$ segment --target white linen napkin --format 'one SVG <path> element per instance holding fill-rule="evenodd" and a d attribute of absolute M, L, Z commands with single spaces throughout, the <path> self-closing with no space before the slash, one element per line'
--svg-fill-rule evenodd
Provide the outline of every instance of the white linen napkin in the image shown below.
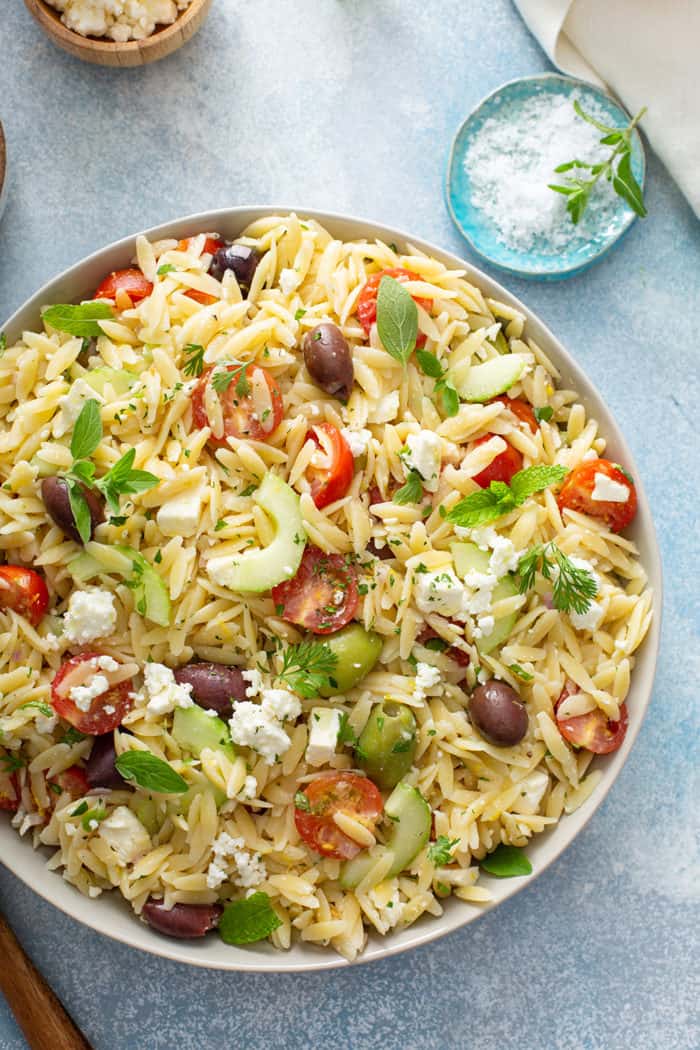
<path fill-rule="evenodd" d="M 641 124 L 651 144 L 685 195 L 696 214 L 700 217 L 700 0 L 514 0 L 523 18 L 553 63 L 564 72 L 608 88 L 617 96 L 631 114 L 636 114 L 645 104 L 649 109 Z"/>

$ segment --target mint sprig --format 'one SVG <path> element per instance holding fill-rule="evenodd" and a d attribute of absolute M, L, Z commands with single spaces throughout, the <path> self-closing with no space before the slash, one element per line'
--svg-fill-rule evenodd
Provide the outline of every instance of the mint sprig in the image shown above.
<path fill-rule="evenodd" d="M 392 498 L 392 502 L 402 505 L 419 503 L 423 497 L 423 480 L 421 475 L 416 469 L 410 469 L 407 475 L 405 484 L 395 492 Z"/>
<path fill-rule="evenodd" d="M 524 503 L 529 497 L 561 481 L 569 471 L 566 467 L 559 465 L 537 465 L 517 472 L 511 480 L 510 485 L 499 481 L 492 481 L 488 488 L 477 491 L 465 497 L 444 515 L 447 521 L 460 527 L 472 528 L 488 524 L 498 519 Z"/>
<path fill-rule="evenodd" d="M 83 338 L 97 338 L 102 334 L 102 330 L 98 323 L 99 320 L 113 319 L 114 311 L 106 302 L 90 301 L 78 305 L 68 304 L 56 304 L 46 309 L 41 315 L 43 323 L 58 331 L 63 331 L 71 335 Z"/>
<path fill-rule="evenodd" d="M 228 944 L 237 945 L 253 943 L 264 939 L 281 926 L 282 922 L 272 906 L 268 894 L 259 891 L 246 898 L 234 901 L 227 905 L 219 922 L 218 931 L 223 941 Z"/>
<path fill-rule="evenodd" d="M 456 389 L 451 381 L 447 379 L 447 371 L 435 355 L 419 348 L 415 353 L 420 367 L 424 374 L 436 380 L 434 392 L 439 397 L 444 414 L 448 417 L 456 415 L 459 409 L 459 396 Z"/>
<path fill-rule="evenodd" d="M 418 315 L 416 303 L 400 282 L 390 276 L 383 276 L 380 282 L 377 298 L 377 331 L 383 347 L 391 356 L 405 366 L 415 347 L 418 333 Z"/>
<path fill-rule="evenodd" d="M 134 783 L 143 790 L 166 794 L 182 794 L 188 790 L 187 782 L 166 762 L 150 752 L 133 750 L 123 753 L 115 759 L 115 766 L 118 772 L 126 779 Z"/>
<path fill-rule="evenodd" d="M 492 875 L 503 878 L 528 875 L 532 873 L 532 865 L 522 849 L 510 845 L 500 844 L 495 850 L 482 859 L 479 863 L 482 869 Z"/>

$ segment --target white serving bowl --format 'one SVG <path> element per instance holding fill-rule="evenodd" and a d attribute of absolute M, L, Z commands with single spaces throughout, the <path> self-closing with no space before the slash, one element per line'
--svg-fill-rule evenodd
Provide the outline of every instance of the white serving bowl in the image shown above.
<path fill-rule="evenodd" d="M 493 279 L 457 257 L 401 231 L 360 219 L 301 208 L 254 206 L 207 212 L 175 220 L 145 232 L 150 239 L 180 238 L 203 231 L 215 231 L 232 240 L 249 224 L 264 215 L 295 212 L 316 219 L 340 239 L 377 238 L 403 246 L 408 242 L 442 261 L 449 269 L 465 268 L 469 280 L 493 297 L 526 313 L 528 334 L 535 339 L 560 370 L 565 385 L 577 391 L 588 413 L 599 421 L 611 457 L 629 466 L 637 480 L 639 511 L 629 534 L 637 544 L 654 593 L 654 620 L 648 636 L 637 654 L 628 701 L 629 728 L 621 749 L 594 762 L 604 775 L 599 785 L 582 807 L 533 840 L 526 850 L 534 868 L 531 877 L 500 879 L 483 874 L 479 882 L 493 893 L 493 901 L 479 907 L 454 899 L 448 900 L 441 918 L 426 915 L 412 926 L 381 938 L 373 934 L 359 962 L 375 961 L 431 941 L 469 923 L 524 888 L 563 852 L 588 822 L 618 777 L 639 733 L 651 693 L 660 637 L 662 575 L 659 551 L 650 509 L 628 446 L 603 399 L 575 361 L 540 320 Z M 187 964 L 220 969 L 273 972 L 320 970 L 349 965 L 332 951 L 297 942 L 287 953 L 276 950 L 268 943 L 239 948 L 226 945 L 213 934 L 200 941 L 179 941 L 161 936 L 136 918 L 128 904 L 116 892 L 89 900 L 45 865 L 49 851 L 36 851 L 12 829 L 6 814 L 0 814 L 0 857 L 3 863 L 33 890 L 72 917 L 103 934 L 137 948 Z M 134 235 L 98 251 L 47 283 L 1 327 L 12 342 L 22 330 L 37 328 L 41 306 L 89 298 L 106 273 L 128 265 L 134 254 Z"/>

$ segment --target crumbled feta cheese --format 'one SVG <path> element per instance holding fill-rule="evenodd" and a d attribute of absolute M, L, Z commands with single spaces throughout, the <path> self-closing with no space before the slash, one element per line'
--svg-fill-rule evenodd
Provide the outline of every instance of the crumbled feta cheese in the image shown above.
<path fill-rule="evenodd" d="M 485 637 L 491 634 L 494 628 L 495 623 L 495 619 L 493 615 L 482 615 L 477 618 L 477 625 L 473 630 L 473 637 L 477 639 Z"/>
<path fill-rule="evenodd" d="M 325 708 L 312 708 L 309 718 L 309 738 L 305 756 L 308 764 L 315 767 L 321 766 L 328 763 L 335 753 L 342 720 L 341 712 L 337 709 Z"/>
<path fill-rule="evenodd" d="M 262 691 L 261 698 L 262 710 L 267 714 L 278 719 L 280 722 L 297 720 L 301 712 L 301 704 L 299 698 L 286 689 L 267 688 Z"/>
<path fill-rule="evenodd" d="M 117 855 L 120 862 L 124 865 L 132 863 L 150 849 L 151 839 L 143 824 L 127 806 L 118 806 L 109 817 L 102 821 L 99 827 L 99 835 Z"/>
<path fill-rule="evenodd" d="M 157 513 L 156 518 L 157 524 L 162 533 L 169 537 L 190 537 L 196 532 L 201 518 L 203 494 L 201 487 L 197 487 L 180 494 L 162 504 Z"/>
<path fill-rule="evenodd" d="M 282 725 L 275 716 L 264 710 L 260 705 L 247 700 L 235 702 L 233 714 L 229 722 L 232 741 L 240 746 L 250 747 L 257 751 L 268 765 L 273 765 L 279 757 L 287 751 L 290 745 L 290 740 Z"/>
<path fill-rule="evenodd" d="M 285 268 L 280 272 L 279 281 L 279 285 L 284 295 L 289 296 L 293 294 L 301 282 L 300 275 L 293 269 Z"/>
<path fill-rule="evenodd" d="M 466 589 L 452 571 L 448 570 L 439 571 L 417 574 L 414 583 L 414 589 L 416 604 L 419 610 L 425 614 L 437 613 L 448 618 L 463 618 Z"/>
<path fill-rule="evenodd" d="M 53 421 L 52 432 L 54 438 L 60 438 L 72 429 L 86 401 L 92 398 L 99 403 L 104 403 L 104 398 L 97 393 L 93 387 L 82 378 L 78 378 L 71 385 L 69 392 L 58 400 L 60 412 Z"/>
<path fill-rule="evenodd" d="M 603 501 L 619 503 L 624 503 L 628 501 L 630 493 L 629 487 L 625 484 L 610 478 L 605 474 L 597 471 L 594 475 L 594 487 L 590 497 L 594 501 Z"/>
<path fill-rule="evenodd" d="M 55 730 L 58 719 L 56 714 L 49 717 L 39 714 L 36 715 L 35 722 L 36 729 L 39 733 L 49 735 Z"/>
<path fill-rule="evenodd" d="M 110 684 L 108 680 L 104 675 L 97 673 L 90 678 L 82 685 L 75 686 L 69 690 L 69 697 L 80 711 L 88 712 L 94 699 L 109 690 Z"/>
<path fill-rule="evenodd" d="M 499 578 L 509 572 L 515 571 L 524 551 L 517 551 L 509 538 L 501 535 L 491 526 L 479 528 L 463 528 L 455 525 L 455 533 L 461 538 L 465 538 L 476 544 L 482 551 L 490 550 L 489 572 Z"/>
<path fill-rule="evenodd" d="M 184 708 L 192 706 L 194 702 L 191 697 L 192 687 L 189 683 L 177 683 L 172 670 L 163 664 L 155 663 L 147 663 L 144 668 L 144 681 L 141 699 L 146 701 L 146 710 L 156 715 L 161 715 L 172 712 L 176 707 Z"/>
<path fill-rule="evenodd" d="M 425 489 L 430 492 L 434 492 L 438 489 L 442 455 L 442 442 L 439 436 L 433 432 L 423 430 L 416 434 L 410 434 L 406 440 L 407 451 L 403 453 L 401 457 L 407 470 L 416 470 L 423 479 Z"/>
<path fill-rule="evenodd" d="M 63 636 L 70 645 L 85 645 L 94 640 L 108 636 L 115 631 L 117 616 L 112 593 L 102 588 L 87 588 L 89 589 L 74 591 L 70 596 L 68 608 L 63 621 Z"/>
<path fill-rule="evenodd" d="M 263 687 L 262 674 L 255 668 L 242 671 L 242 677 L 249 685 L 244 695 L 248 698 L 252 698 L 259 695 Z"/>
<path fill-rule="evenodd" d="M 441 683 L 441 673 L 438 668 L 420 661 L 416 665 L 414 696 L 417 701 L 424 701 L 428 692 Z"/>
<path fill-rule="evenodd" d="M 247 850 L 243 838 L 232 838 L 227 832 L 221 832 L 212 845 L 213 858 L 208 869 L 206 879 L 208 889 L 215 889 L 230 877 L 228 860 L 234 860 L 235 873 L 231 881 L 242 888 L 251 888 L 260 884 L 267 876 L 267 870 L 258 853 L 252 853 Z"/>
<path fill-rule="evenodd" d="M 373 424 L 380 424 L 393 421 L 396 417 L 399 410 L 400 398 L 398 390 L 394 390 L 388 394 L 378 399 L 370 409 L 367 416 L 367 422 Z"/>
<path fill-rule="evenodd" d="M 537 813 L 542 799 L 549 784 L 549 776 L 541 770 L 535 770 L 519 782 L 520 795 L 512 805 L 512 809 L 516 812 L 524 814 L 533 814 Z"/>
<path fill-rule="evenodd" d="M 244 800 L 248 800 L 256 798 L 258 791 L 257 779 L 252 775 L 247 775 L 245 778 L 244 784 L 239 793 L 238 797 Z"/>
<path fill-rule="evenodd" d="M 83 36 L 105 37 L 121 43 L 131 40 L 141 40 L 151 35 L 158 25 L 170 25 L 176 20 L 180 12 L 188 7 L 192 0 L 49 0 L 50 4 L 62 13 L 61 20 L 69 29 Z"/>
<path fill-rule="evenodd" d="M 602 602 L 591 601 L 587 610 L 583 613 L 579 614 L 572 610 L 569 614 L 570 621 L 575 628 L 579 630 L 586 630 L 590 632 L 597 630 L 606 613 L 608 601 Z"/>
<path fill-rule="evenodd" d="M 366 453 L 368 448 L 369 442 L 372 436 L 371 432 L 367 429 L 363 428 L 359 429 L 341 428 L 341 434 L 346 441 L 354 458 L 358 458 Z"/>

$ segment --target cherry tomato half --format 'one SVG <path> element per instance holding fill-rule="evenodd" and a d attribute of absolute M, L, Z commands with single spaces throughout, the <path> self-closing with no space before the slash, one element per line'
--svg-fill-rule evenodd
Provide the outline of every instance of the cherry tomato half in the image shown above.
<path fill-rule="evenodd" d="M 64 792 L 69 793 L 73 799 L 82 798 L 90 789 L 90 787 L 85 770 L 81 766 L 73 765 L 49 780 L 49 785 L 56 784 Z"/>
<path fill-rule="evenodd" d="M 215 254 L 217 250 L 225 246 L 225 241 L 215 236 L 210 235 L 206 235 L 202 250 L 202 254 Z M 184 252 L 188 252 L 196 237 L 191 237 L 179 241 L 178 246 L 178 250 Z"/>
<path fill-rule="evenodd" d="M 212 367 L 203 374 L 192 394 L 193 423 L 197 429 L 212 425 L 207 412 L 207 394 L 214 373 L 232 372 L 236 374 L 225 390 L 218 391 L 212 386 L 210 395 L 219 399 L 223 416 L 223 434 L 210 436 L 209 443 L 216 447 L 224 447 L 229 436 L 260 441 L 266 441 L 281 423 L 283 415 L 283 405 L 281 392 L 276 381 L 268 371 L 256 365 L 248 365 L 243 372 L 239 365 L 231 364 L 224 367 Z"/>
<path fill-rule="evenodd" d="M 532 407 L 529 403 L 522 399 L 516 398 L 509 398 L 505 394 L 495 398 L 494 401 L 503 403 L 508 410 L 521 422 L 525 423 L 529 428 L 532 433 L 536 433 L 538 429 L 538 424 Z"/>
<path fill-rule="evenodd" d="M 150 295 L 154 286 L 148 281 L 140 269 L 134 268 L 112 271 L 100 284 L 95 291 L 95 298 L 115 300 L 118 293 L 124 293 L 128 295 L 134 305 Z"/>
<path fill-rule="evenodd" d="M 293 578 L 272 588 L 271 596 L 282 617 L 289 622 L 302 626 L 316 634 L 328 634 L 340 629 L 352 620 L 359 606 L 359 598 L 356 569 L 346 557 L 336 554 L 326 554 L 318 548 L 307 544 L 298 571 Z"/>
<path fill-rule="evenodd" d="M 564 700 L 576 690 L 570 690 L 567 683 L 555 705 L 557 725 L 562 736 L 573 745 L 586 749 L 596 754 L 608 754 L 618 749 L 624 740 L 628 726 L 628 712 L 625 702 L 620 707 L 620 718 L 616 721 L 607 718 L 604 712 L 598 707 L 582 715 L 559 719 L 557 712 Z"/>
<path fill-rule="evenodd" d="M 583 462 L 571 471 L 564 481 L 557 500 L 560 510 L 568 509 L 602 519 L 613 532 L 620 532 L 631 523 L 637 513 L 637 497 L 635 487 L 626 474 L 618 465 L 606 459 L 597 459 Z M 625 502 L 620 502 L 605 500 L 593 500 L 593 493 L 596 486 L 596 475 L 601 475 L 624 486 L 629 494 Z"/>
<path fill-rule="evenodd" d="M 45 614 L 49 604 L 49 593 L 44 578 L 35 571 L 21 566 L 6 565 L 0 567 L 0 608 L 4 609 L 8 608 L 25 617 L 32 626 L 36 626 Z"/>
<path fill-rule="evenodd" d="M 209 305 L 217 301 L 216 297 L 208 293 L 195 289 L 190 288 L 185 293 L 186 296 L 203 305 Z"/>
<path fill-rule="evenodd" d="M 433 650 L 441 652 L 460 666 L 465 668 L 469 666 L 470 662 L 470 658 L 469 654 L 453 645 L 448 645 L 440 635 L 427 625 L 417 636 L 416 641 L 421 645 Z"/>
<path fill-rule="evenodd" d="M 420 276 L 414 272 L 401 268 L 387 268 L 371 276 L 363 287 L 358 297 L 356 311 L 359 320 L 367 336 L 376 320 L 377 312 L 377 298 L 381 279 L 386 276 L 391 277 L 401 282 L 421 280 Z M 432 300 L 414 296 L 415 303 L 430 313 L 432 306 Z M 426 336 L 420 332 L 415 344 L 419 348 L 425 344 Z"/>
<path fill-rule="evenodd" d="M 97 662 L 102 653 L 80 653 L 63 662 L 52 682 L 51 702 L 55 712 L 84 734 L 99 735 L 110 732 L 119 725 L 132 706 L 133 679 L 127 679 L 111 685 L 111 676 L 114 672 L 99 669 Z M 86 685 L 97 674 L 104 676 L 110 684 L 109 688 L 91 699 L 88 711 L 83 711 L 69 695 L 73 687 Z"/>
<path fill-rule="evenodd" d="M 383 802 L 379 790 L 368 778 L 355 773 L 342 771 L 325 773 L 304 786 L 300 792 L 306 800 L 304 809 L 295 804 L 295 825 L 300 836 L 309 847 L 323 856 L 339 859 L 350 859 L 358 854 L 363 847 L 343 832 L 333 820 L 334 813 L 344 813 L 361 823 L 370 830 L 374 830 L 383 809 Z"/>
<path fill-rule="evenodd" d="M 497 455 L 486 468 L 473 477 L 473 481 L 482 488 L 487 488 L 492 481 L 500 481 L 509 484 L 512 478 L 523 467 L 523 458 L 520 452 L 506 441 L 506 449 Z M 475 446 L 482 445 L 497 435 L 490 433 L 480 438 L 475 442 Z"/>
<path fill-rule="evenodd" d="M 350 487 L 354 476 L 354 459 L 348 443 L 337 427 L 328 422 L 313 426 L 307 433 L 307 440 L 312 440 L 318 448 L 305 472 L 310 485 L 311 495 L 317 508 L 322 508 L 343 497 Z"/>
<path fill-rule="evenodd" d="M 0 763 L 0 810 L 15 812 L 19 806 L 21 792 L 20 791 L 19 780 L 16 773 L 4 772 Z"/>

